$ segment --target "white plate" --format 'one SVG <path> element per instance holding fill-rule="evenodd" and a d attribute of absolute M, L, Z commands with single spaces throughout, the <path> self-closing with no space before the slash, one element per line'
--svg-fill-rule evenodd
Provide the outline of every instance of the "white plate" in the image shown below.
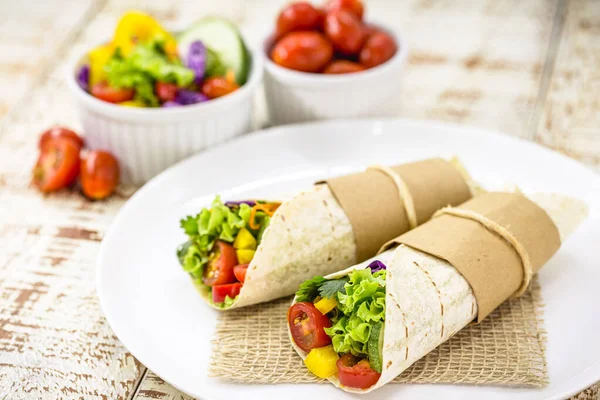
<path fill-rule="evenodd" d="M 529 142 L 486 131 L 436 123 L 399 120 L 353 120 L 278 127 L 250 135 L 188 159 L 161 174 L 137 192 L 121 210 L 103 241 L 98 261 L 97 288 L 103 310 L 115 333 L 136 358 L 164 379 L 186 393 L 204 399 L 337 399 L 354 397 L 325 384 L 283 385 L 248 385 L 232 384 L 207 378 L 207 368 L 216 312 L 204 304 L 176 260 L 175 249 L 185 238 L 179 227 L 179 219 L 188 214 L 196 213 L 219 191 L 225 198 L 266 197 L 307 187 L 318 178 L 349 172 L 374 163 L 393 164 L 435 156 L 459 155 L 476 180 L 495 187 L 505 182 L 515 182 L 527 192 L 538 191 L 564 193 L 584 199 L 591 208 L 591 216 L 566 243 L 540 274 L 546 304 L 545 325 L 548 332 L 547 358 L 551 384 L 543 389 L 517 389 L 484 386 L 436 385 L 387 385 L 363 399 L 409 398 L 480 399 L 559 399 L 574 394 L 600 380 L 600 320 L 599 316 L 600 292 L 600 177 L 573 160 Z"/>

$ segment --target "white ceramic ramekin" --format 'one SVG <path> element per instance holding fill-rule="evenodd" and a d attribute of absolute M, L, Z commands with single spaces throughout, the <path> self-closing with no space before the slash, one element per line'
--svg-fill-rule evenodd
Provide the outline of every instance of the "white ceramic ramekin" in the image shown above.
<path fill-rule="evenodd" d="M 397 115 L 400 97 L 401 73 L 408 53 L 407 45 L 399 33 L 387 30 L 395 39 L 399 49 L 392 58 L 382 65 L 357 73 L 333 75 L 306 73 L 284 68 L 271 61 L 269 51 L 272 45 L 272 36 L 267 37 L 263 43 L 265 71 L 264 84 L 269 114 L 271 123 L 278 124 L 338 118 L 361 117 L 383 117 Z"/>
<path fill-rule="evenodd" d="M 254 53 L 248 81 L 238 90 L 228 95 L 199 104 L 170 108 L 141 108 L 125 107 L 105 102 L 95 98 L 79 87 L 75 79 L 77 71 L 85 58 L 81 57 L 72 63 L 67 76 L 68 85 L 73 93 L 79 108 L 86 144 L 89 148 L 108 150 L 118 159 L 121 167 L 121 179 L 123 183 L 142 184 L 168 167 L 185 158 L 199 151 L 249 131 L 251 127 L 253 110 L 253 98 L 262 76 L 262 55 Z"/>

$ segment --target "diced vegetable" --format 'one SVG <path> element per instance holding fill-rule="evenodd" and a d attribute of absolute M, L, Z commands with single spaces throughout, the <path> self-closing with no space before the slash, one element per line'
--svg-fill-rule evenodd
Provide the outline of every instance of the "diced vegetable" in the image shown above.
<path fill-rule="evenodd" d="M 130 101 L 126 101 L 118 103 L 119 105 L 129 107 L 137 107 L 142 108 L 146 106 L 142 101 L 136 100 L 128 100 Z"/>
<path fill-rule="evenodd" d="M 371 366 L 376 372 L 381 373 L 382 371 L 382 351 L 384 335 L 384 323 L 380 321 L 373 325 L 368 342 L 368 356 Z"/>
<path fill-rule="evenodd" d="M 229 244 L 219 240 L 215 244 L 209 257 L 209 261 L 204 271 L 203 278 L 203 283 L 206 285 L 211 286 L 227 284 L 235 282 L 235 278 L 233 270 L 234 266 L 238 264 L 235 252 L 232 246 Z"/>
<path fill-rule="evenodd" d="M 255 250 L 243 249 L 239 249 L 236 251 L 238 262 L 241 264 L 249 264 L 254 256 L 255 252 Z"/>
<path fill-rule="evenodd" d="M 381 375 L 372 369 L 367 359 L 359 359 L 351 354 L 349 353 L 342 356 L 337 362 L 338 374 L 338 378 L 341 384 L 348 387 L 363 389 L 373 386 L 379 379 Z"/>
<path fill-rule="evenodd" d="M 119 48 L 123 55 L 128 55 L 136 48 L 137 44 L 152 40 L 159 39 L 165 43 L 165 52 L 170 55 L 176 55 L 176 43 L 175 38 L 164 29 L 161 26 L 155 19 L 148 15 L 138 11 L 129 11 L 122 16 L 117 26 L 113 40 L 116 47 Z"/>
<path fill-rule="evenodd" d="M 256 250 L 257 246 L 257 242 L 253 235 L 246 229 L 242 228 L 238 233 L 235 240 L 233 244 L 234 248 L 239 249 L 245 249 Z"/>
<path fill-rule="evenodd" d="M 97 84 L 108 79 L 104 68 L 114 54 L 114 47 L 111 43 L 96 47 L 88 53 L 88 57 L 90 62 L 90 66 L 89 87 L 92 87 Z"/>
<path fill-rule="evenodd" d="M 335 298 L 322 298 L 322 299 L 315 303 L 315 307 L 323 314 L 326 314 L 335 308 L 338 304 Z"/>
<path fill-rule="evenodd" d="M 313 303 L 307 302 L 300 302 L 292 305 L 288 311 L 288 322 L 291 334 L 294 341 L 303 351 L 308 352 L 313 349 L 326 346 L 331 344 L 331 338 L 325 333 L 324 329 L 331 326 L 329 318 L 316 309 Z"/>
<path fill-rule="evenodd" d="M 327 378 L 337 373 L 337 362 L 339 358 L 338 354 L 334 351 L 332 345 L 318 348 L 313 348 L 309 353 L 304 361 L 305 364 L 311 373 L 321 378 Z"/>
<path fill-rule="evenodd" d="M 242 264 L 240 265 L 236 265 L 233 270 L 234 274 L 236 278 L 239 282 L 244 283 L 248 267 L 248 264 Z"/>
<path fill-rule="evenodd" d="M 227 296 L 231 299 L 235 299 L 235 298 L 240 292 L 242 285 L 241 283 L 230 283 L 232 284 L 217 285 L 212 288 L 212 299 L 214 303 L 221 303 L 225 301 Z"/>
<path fill-rule="evenodd" d="M 200 93 L 188 90 L 179 90 L 176 98 L 176 102 L 181 105 L 189 105 L 203 102 L 208 100 L 207 97 Z"/>
<path fill-rule="evenodd" d="M 86 91 L 89 91 L 90 73 L 90 67 L 88 64 L 84 64 L 86 65 L 81 66 L 77 74 L 77 81 L 80 87 Z"/>

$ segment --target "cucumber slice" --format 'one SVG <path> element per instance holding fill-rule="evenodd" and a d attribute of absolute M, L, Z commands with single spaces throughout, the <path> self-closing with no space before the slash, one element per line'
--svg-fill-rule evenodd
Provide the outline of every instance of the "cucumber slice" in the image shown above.
<path fill-rule="evenodd" d="M 186 52 L 192 42 L 200 40 L 207 47 L 218 55 L 218 59 L 222 65 L 224 70 L 233 69 L 237 83 L 241 85 L 245 83 L 248 76 L 251 63 L 250 55 L 238 30 L 233 24 L 223 19 L 216 17 L 207 17 L 198 21 L 185 31 L 178 36 L 178 46 Z"/>
<path fill-rule="evenodd" d="M 368 355 L 369 361 L 372 369 L 379 373 L 383 372 L 382 371 L 382 352 L 384 336 L 384 322 L 378 322 L 373 325 L 368 341 L 367 345 Z"/>

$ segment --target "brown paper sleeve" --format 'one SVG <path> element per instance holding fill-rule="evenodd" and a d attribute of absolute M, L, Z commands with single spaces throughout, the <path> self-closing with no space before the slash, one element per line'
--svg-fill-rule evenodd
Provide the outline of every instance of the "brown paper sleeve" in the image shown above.
<path fill-rule="evenodd" d="M 467 218 L 450 215 L 442 215 L 387 243 L 380 251 L 388 249 L 398 244 L 404 244 L 447 261 L 461 273 L 471 286 L 478 303 L 478 323 L 518 290 L 523 280 L 523 265 L 521 259 L 513 247 L 502 237 L 484 227 L 481 223 Z M 538 271 L 560 247 L 560 239 L 558 229 L 545 211 L 521 194 L 490 192 L 474 198 L 458 207 L 480 214 L 507 229 L 525 248 L 529 256 L 534 274 Z"/>
<path fill-rule="evenodd" d="M 387 241 L 408 231 L 409 225 L 407 214 L 400 196 L 399 191 L 392 179 L 383 172 L 374 170 L 367 171 L 351 175 L 329 179 L 318 183 L 327 183 L 338 202 L 347 215 L 353 228 L 356 244 L 357 262 L 363 261 L 375 255 L 381 246 Z M 390 167 L 406 184 L 413 198 L 418 224 L 425 222 L 439 209 L 449 205 L 456 206 L 471 198 L 470 190 L 463 176 L 450 162 L 440 158 L 436 158 Z"/>

